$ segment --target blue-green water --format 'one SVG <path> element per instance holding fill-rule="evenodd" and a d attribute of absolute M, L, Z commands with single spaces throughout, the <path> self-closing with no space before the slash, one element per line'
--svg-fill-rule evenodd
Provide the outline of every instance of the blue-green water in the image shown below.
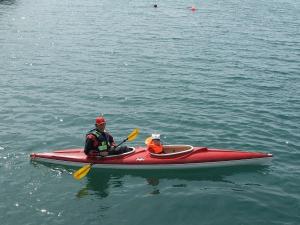
<path fill-rule="evenodd" d="M 0 5 L 0 195 L 0 225 L 117 224 L 121 225 L 186 224 L 234 224 L 245 225 L 261 224 L 295 225 L 300 224 L 300 155 L 299 151 L 300 127 L 300 3 L 296 0 L 247 1 L 243 0 L 157 1 L 158 8 L 153 8 L 154 1 L 139 0 L 119 1 L 92 1 L 1 0 Z M 29 156 L 30 152 L 42 152 L 83 146 L 85 133 L 93 127 L 94 119 L 100 113 L 104 113 L 108 121 L 108 128 L 118 143 L 137 127 L 141 129 L 141 134 L 129 145 L 143 145 L 144 139 L 154 131 L 161 132 L 164 143 L 271 152 L 275 156 L 270 166 L 264 167 L 242 167 L 178 172 L 130 172 L 94 171 L 82 181 L 75 181 L 70 174 L 73 170 L 30 163 Z M 195 4 L 197 11 L 193 12 L 187 8 Z"/>

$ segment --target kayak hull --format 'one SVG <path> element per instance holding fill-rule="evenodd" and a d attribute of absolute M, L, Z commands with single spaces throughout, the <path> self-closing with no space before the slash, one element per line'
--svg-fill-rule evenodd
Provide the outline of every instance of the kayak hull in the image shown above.
<path fill-rule="evenodd" d="M 258 158 L 254 159 L 233 160 L 227 161 L 209 162 L 199 163 L 177 164 L 163 164 L 143 165 L 145 164 L 137 165 L 133 165 L 111 164 L 93 164 L 93 168 L 106 169 L 129 170 L 160 170 L 164 169 L 168 170 L 181 169 L 192 169 L 201 168 L 220 167 L 231 166 L 254 165 L 265 165 L 271 162 L 271 158 Z M 49 163 L 59 165 L 77 167 L 82 167 L 88 163 L 82 163 L 66 161 L 56 160 L 50 159 L 40 158 L 35 160 L 36 162 Z"/>
<path fill-rule="evenodd" d="M 193 147 L 192 151 L 174 154 L 168 154 L 160 156 L 154 155 L 151 154 L 142 147 L 138 147 L 136 148 L 132 148 L 131 152 L 120 155 L 110 157 L 94 158 L 88 157 L 84 154 L 83 149 L 75 149 L 59 150 L 48 153 L 32 153 L 30 156 L 32 161 L 77 167 L 81 167 L 86 164 L 93 163 L 93 168 L 127 170 L 154 170 L 158 169 L 160 170 L 164 169 L 168 170 L 201 168 L 230 166 L 241 165 L 261 165 L 269 163 L 273 154 L 257 152 L 249 152 L 233 150 L 215 149 L 209 149 L 205 147 Z"/>

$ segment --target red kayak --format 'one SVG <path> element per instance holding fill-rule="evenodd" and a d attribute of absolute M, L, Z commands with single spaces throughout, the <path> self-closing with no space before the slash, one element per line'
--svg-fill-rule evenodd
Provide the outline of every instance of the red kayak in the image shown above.
<path fill-rule="evenodd" d="M 46 162 L 55 164 L 76 166 L 80 167 L 86 164 L 93 163 L 93 168 L 125 169 L 180 169 L 206 167 L 228 166 L 235 165 L 264 164 L 272 158 L 272 154 L 259 152 L 250 152 L 234 150 L 214 149 L 203 147 L 195 147 L 188 145 L 166 145 L 164 148 L 164 153 L 159 154 L 155 154 L 148 151 L 143 147 L 131 147 L 131 151 L 120 155 L 109 156 L 96 158 L 97 157 L 88 157 L 84 154 L 83 149 L 75 149 L 59 150 L 48 153 L 32 153 L 30 156 L 33 161 Z"/>

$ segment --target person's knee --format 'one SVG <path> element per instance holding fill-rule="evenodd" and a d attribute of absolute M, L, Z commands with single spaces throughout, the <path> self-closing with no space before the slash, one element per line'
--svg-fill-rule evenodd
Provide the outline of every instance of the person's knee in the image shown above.
<path fill-rule="evenodd" d="M 124 153 L 128 151 L 128 147 L 126 146 L 120 146 L 118 150 L 119 153 L 120 151 L 120 154 Z"/>

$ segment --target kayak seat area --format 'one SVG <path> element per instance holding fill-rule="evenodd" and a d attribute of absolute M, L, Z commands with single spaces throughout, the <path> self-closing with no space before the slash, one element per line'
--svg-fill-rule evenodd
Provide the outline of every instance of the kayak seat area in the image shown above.
<path fill-rule="evenodd" d="M 151 155 L 153 156 L 164 157 L 178 155 L 188 153 L 192 151 L 193 151 L 193 146 L 189 145 L 164 145 L 163 148 L 163 153 L 158 154 L 150 152 Z"/>
<path fill-rule="evenodd" d="M 113 155 L 108 155 L 104 157 L 106 158 L 116 158 L 122 156 L 128 155 L 134 153 L 135 152 L 135 148 L 133 147 L 129 147 L 130 151 L 125 152 L 125 153 Z"/>

